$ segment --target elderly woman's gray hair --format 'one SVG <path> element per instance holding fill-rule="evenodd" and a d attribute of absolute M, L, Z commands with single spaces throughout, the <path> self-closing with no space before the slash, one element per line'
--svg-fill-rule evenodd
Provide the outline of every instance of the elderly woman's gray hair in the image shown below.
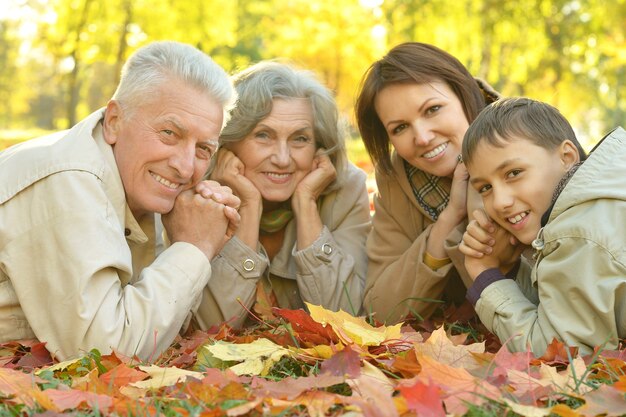
<path fill-rule="evenodd" d="M 140 105 L 153 98 L 154 92 L 159 85 L 174 80 L 179 80 L 204 93 L 219 103 L 224 110 L 224 125 L 226 123 L 236 99 L 236 94 L 226 71 L 216 63 L 206 54 L 190 45 L 173 41 L 157 41 L 149 44 L 139 49 L 128 59 L 123 68 L 120 82 L 113 96 L 130 115 Z"/>
<path fill-rule="evenodd" d="M 243 140 L 257 125 L 271 113 L 274 99 L 281 99 L 304 98 L 309 100 L 312 108 L 316 148 L 325 148 L 327 153 L 337 172 L 337 179 L 325 190 L 324 194 L 337 188 L 342 179 L 347 160 L 343 129 L 340 125 L 336 103 L 332 92 L 321 83 L 311 71 L 296 68 L 289 64 L 272 61 L 263 61 L 240 72 L 233 77 L 234 85 L 238 95 L 238 99 L 235 107 L 232 111 L 230 120 L 224 128 L 220 137 L 220 145 L 226 145 Z"/>

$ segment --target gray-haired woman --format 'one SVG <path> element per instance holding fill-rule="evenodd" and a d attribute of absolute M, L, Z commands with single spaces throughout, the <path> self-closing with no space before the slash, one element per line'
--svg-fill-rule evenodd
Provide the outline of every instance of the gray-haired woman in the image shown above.
<path fill-rule="evenodd" d="M 364 173 L 347 161 L 343 135 L 339 125 L 337 108 L 332 93 L 318 81 L 312 73 L 287 64 L 267 61 L 257 64 L 236 75 L 233 82 L 240 98 L 220 138 L 221 149 L 209 174 L 210 178 L 230 187 L 241 200 L 241 224 L 236 234 L 212 263 L 213 273 L 196 317 L 201 329 L 226 320 L 236 328 L 243 324 L 256 299 L 257 291 L 264 290 L 274 306 L 293 309 L 304 307 L 306 302 L 334 310 L 340 309 L 357 315 L 361 307 L 367 264 L 364 244 L 370 227 L 369 205 Z"/>

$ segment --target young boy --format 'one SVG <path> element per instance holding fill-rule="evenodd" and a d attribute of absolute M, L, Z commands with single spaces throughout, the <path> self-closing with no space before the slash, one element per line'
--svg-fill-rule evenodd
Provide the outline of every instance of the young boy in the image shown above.
<path fill-rule="evenodd" d="M 626 337 L 626 182 L 626 131 L 619 127 L 605 137 L 595 148 L 584 163 L 580 162 L 585 156 L 568 121 L 552 106 L 526 98 L 502 99 L 482 111 L 465 134 L 462 155 L 470 175 L 470 184 L 481 194 L 486 213 L 495 224 L 478 211 L 465 232 L 460 250 L 466 255 L 465 263 L 470 276 L 475 280 L 467 295 L 484 324 L 512 351 L 525 351 L 528 347 L 537 355 L 542 355 L 553 338 L 578 347 L 581 354 L 590 353 L 595 346 L 616 347 L 620 338 Z M 510 268 L 520 257 L 521 250 L 532 245 L 534 251 L 532 267 Z M 504 275 L 503 270 L 510 276 L 517 274 L 515 281 Z"/>

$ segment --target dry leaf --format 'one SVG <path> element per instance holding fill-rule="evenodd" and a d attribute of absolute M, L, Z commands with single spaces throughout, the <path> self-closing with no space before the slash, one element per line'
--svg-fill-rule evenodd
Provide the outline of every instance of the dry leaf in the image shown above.
<path fill-rule="evenodd" d="M 430 356 L 435 359 L 444 364 L 459 368 L 472 369 L 480 366 L 479 362 L 472 356 L 472 353 L 483 353 L 485 349 L 484 343 L 476 343 L 469 345 L 455 345 L 447 336 L 442 325 L 429 336 L 425 343 L 416 343 L 414 346 L 416 353 Z"/>
<path fill-rule="evenodd" d="M 355 317 L 341 310 L 337 312 L 333 312 L 322 307 L 306 303 L 312 318 L 323 326 L 330 325 L 336 333 L 342 340 L 345 344 L 355 343 L 362 346 L 377 346 L 388 340 L 399 340 L 401 337 L 401 331 L 402 323 L 392 326 L 386 326 L 374 327 L 370 325 L 362 318 Z"/>
<path fill-rule="evenodd" d="M 290 351 L 274 343 L 267 339 L 262 338 L 248 344 L 235 344 L 219 341 L 212 345 L 207 345 L 202 348 L 209 350 L 214 357 L 224 361 L 237 361 L 242 363 L 229 367 L 236 375 L 265 375 L 269 372 L 270 368 L 284 356 L 290 354 Z"/>
<path fill-rule="evenodd" d="M 189 376 L 198 379 L 203 379 L 203 374 L 199 372 L 190 371 L 172 367 L 161 367 L 154 365 L 149 366 L 139 366 L 139 369 L 149 375 L 150 379 L 130 383 L 129 385 L 137 388 L 146 389 L 157 389 L 162 387 L 174 385 L 179 382 L 184 382 Z"/>

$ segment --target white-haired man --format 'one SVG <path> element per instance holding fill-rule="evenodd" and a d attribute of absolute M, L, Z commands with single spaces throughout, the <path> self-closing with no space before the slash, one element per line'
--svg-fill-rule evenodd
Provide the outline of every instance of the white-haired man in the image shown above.
<path fill-rule="evenodd" d="M 175 42 L 154 42 L 136 51 L 126 64 L 116 92 L 105 108 L 98 110 L 69 130 L 23 143 L 0 153 L 0 333 L 0 341 L 37 337 L 52 354 L 63 360 L 92 348 L 107 352 L 113 349 L 145 359 L 155 357 L 169 346 L 199 302 L 199 298 L 211 275 L 210 261 L 237 227 L 239 199 L 227 188 L 213 182 L 201 181 L 217 148 L 219 134 L 236 95 L 225 71 L 202 52 L 188 45 Z M 169 246 L 161 251 L 155 227 L 160 213 Z"/>

